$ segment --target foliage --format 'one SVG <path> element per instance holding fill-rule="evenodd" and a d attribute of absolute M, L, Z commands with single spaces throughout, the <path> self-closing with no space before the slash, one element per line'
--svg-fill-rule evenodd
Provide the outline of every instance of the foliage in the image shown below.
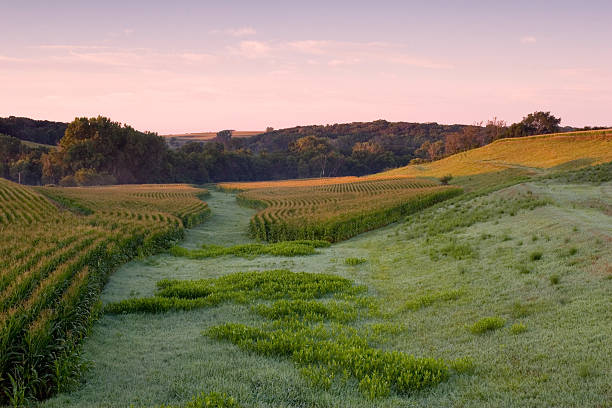
<path fill-rule="evenodd" d="M 497 330 L 505 325 L 505 320 L 500 317 L 495 316 L 493 317 L 486 317 L 481 319 L 476 322 L 470 327 L 470 331 L 475 334 L 481 334 L 485 333 L 489 331 Z"/>
<path fill-rule="evenodd" d="M 66 123 L 41 120 L 37 120 L 21 117 L 10 116 L 6 118 L 0 118 L 0 133 L 6 134 L 21 140 L 29 141 L 46 145 L 56 145 L 63 136 L 67 126 Z"/>
<path fill-rule="evenodd" d="M 170 249 L 170 253 L 176 256 L 182 256 L 194 259 L 199 259 L 229 255 L 245 257 L 252 257 L 261 255 L 284 256 L 296 256 L 311 255 L 316 253 L 315 248 L 329 247 L 330 243 L 326 241 L 318 240 L 299 240 L 297 241 L 285 241 L 269 244 L 249 244 L 237 245 L 226 247 L 215 245 L 203 245 L 201 250 L 189 250 L 181 247 L 175 246 Z"/>
<path fill-rule="evenodd" d="M 123 202 L 124 197 L 139 194 L 139 186 L 115 188 L 113 192 L 88 189 L 69 190 L 58 188 L 38 189 L 54 197 L 52 202 L 33 189 L 0 180 L 0 386 L 3 390 L 0 402 L 19 401 L 40 399 L 69 388 L 84 365 L 77 352 L 81 341 L 88 332 L 99 311 L 99 293 L 109 274 L 119 265 L 135 257 L 162 251 L 183 236 L 183 224 L 179 214 L 189 214 L 185 219 L 198 218 L 209 210 L 196 196 L 201 190 L 185 187 L 175 187 L 179 195 L 171 199 L 172 206 L 164 207 L 164 200 L 141 196 L 130 205 L 130 201 Z M 160 189 L 148 187 L 150 191 L 163 194 Z"/>
<path fill-rule="evenodd" d="M 297 318 L 306 321 L 319 321 L 332 320 L 344 323 L 354 321 L 357 317 L 357 309 L 352 305 L 345 302 L 334 302 L 322 303 L 317 301 L 297 299 L 295 300 L 280 300 L 276 301 L 271 305 L 260 304 L 252 308 L 258 314 L 269 319 L 275 320 L 291 318 Z"/>

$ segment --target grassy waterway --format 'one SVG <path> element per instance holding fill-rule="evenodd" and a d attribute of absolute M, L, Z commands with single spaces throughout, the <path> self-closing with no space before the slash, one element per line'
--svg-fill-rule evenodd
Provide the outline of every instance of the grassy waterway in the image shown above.
<path fill-rule="evenodd" d="M 226 392 L 246 407 L 276 407 L 583 406 L 609 406 L 612 400 L 609 345 L 612 341 L 612 221 L 610 215 L 610 183 L 598 186 L 527 183 L 466 202 L 445 203 L 402 222 L 320 250 L 318 255 L 290 258 L 263 256 L 251 259 L 230 256 L 195 260 L 162 254 L 126 264 L 112 276 L 103 293 L 103 302 L 153 295 L 157 280 L 215 277 L 238 271 L 285 268 L 297 271 L 334 273 L 368 286 L 370 293 L 378 300 L 384 320 L 358 322 L 354 325 L 378 348 L 447 359 L 470 356 L 476 365 L 474 373 L 457 375 L 435 387 L 407 396 L 394 395 L 374 401 L 365 398 L 353 383 L 336 379 L 328 390 L 312 387 L 290 360 L 250 354 L 229 343 L 217 341 L 201 334 L 206 328 L 232 321 L 253 325 L 261 318 L 249 312 L 249 306 L 227 303 L 214 308 L 159 314 L 131 314 L 102 317 L 84 344 L 84 357 L 95 362 L 82 387 L 42 403 L 46 407 L 153 407 L 165 403 L 182 404 L 201 391 Z M 188 231 L 182 246 L 194 249 L 203 244 L 228 245 L 251 242 L 245 232 L 253 211 L 237 205 L 233 194 L 214 192 L 207 200 L 213 215 L 203 225 Z M 506 322 L 502 328 L 478 335 L 468 328 L 482 317 L 499 316 Z M 550 199 L 552 204 L 520 209 L 517 203 L 542 198 Z M 447 220 L 462 220 L 479 214 L 478 222 L 443 228 Z M 365 264 L 345 265 L 345 258 L 366 258 Z M 512 327 L 518 323 L 525 325 L 524 333 Z M 451 292 L 460 294 L 448 300 L 443 294 Z"/>

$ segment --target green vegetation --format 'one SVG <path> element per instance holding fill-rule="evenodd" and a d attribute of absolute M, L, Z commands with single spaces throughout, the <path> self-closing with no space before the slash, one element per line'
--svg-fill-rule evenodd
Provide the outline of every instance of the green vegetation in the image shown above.
<path fill-rule="evenodd" d="M 491 331 L 497 330 L 505 325 L 505 319 L 496 316 L 494 317 L 486 317 L 481 319 L 476 322 L 470 327 L 470 331 L 475 334 L 482 334 Z"/>
<path fill-rule="evenodd" d="M 405 216 L 460 194 L 460 189 L 435 186 L 423 180 L 399 179 L 397 180 L 380 180 L 309 187 L 289 187 L 281 189 L 258 189 L 242 193 L 239 197 L 243 203 L 263 209 L 251 219 L 249 229 L 252 236 L 260 240 L 275 241 L 302 239 L 322 239 L 332 242 L 340 241 L 399 220 Z M 324 207 L 325 211 L 321 210 L 321 203 L 334 203 Z"/>
<path fill-rule="evenodd" d="M 412 299 L 405 303 L 405 308 L 411 310 L 418 310 L 424 307 L 429 306 L 437 302 L 444 301 L 448 301 L 457 300 L 461 296 L 463 292 L 462 290 L 455 289 L 453 290 L 444 290 L 430 293 L 416 297 Z"/>
<path fill-rule="evenodd" d="M 141 312 L 148 312 L 157 313 L 172 310 L 186 310 L 217 305 L 223 302 L 230 301 L 241 303 L 247 303 L 259 299 L 312 299 L 319 298 L 332 293 L 359 293 L 363 288 L 353 286 L 349 280 L 333 275 L 301 273 L 296 273 L 286 270 L 272 270 L 260 272 L 243 272 L 226 275 L 216 279 L 206 279 L 195 281 L 164 280 L 157 283 L 157 291 L 156 296 L 148 298 L 133 298 L 106 305 L 105 312 L 111 314 Z"/>
<path fill-rule="evenodd" d="M 601 210 L 572 205 L 601 190 L 601 186 L 582 186 L 575 191 L 546 182 L 533 182 L 488 194 L 456 197 L 423 210 L 394 225 L 321 249 L 312 256 L 291 258 L 273 257 L 245 258 L 230 256 L 194 260 L 165 254 L 126 265 L 111 277 L 103 299 L 107 305 L 135 297 L 151 297 L 163 289 L 155 284 L 161 279 L 186 282 L 213 281 L 238 271 L 257 271 L 281 268 L 342 277 L 368 286 L 367 294 L 355 289 L 329 293 L 319 298 L 242 299 L 225 301 L 211 307 L 157 314 L 105 314 L 86 345 L 87 357 L 97 362 L 78 391 L 57 396 L 43 405 L 49 407 L 108 406 L 153 406 L 183 403 L 202 390 L 219 390 L 228 393 L 245 406 L 334 407 L 406 406 L 425 407 L 460 406 L 598 406 L 607 400 L 610 379 L 609 330 L 605 324 L 611 280 L 605 266 L 611 262 L 605 239 L 610 219 Z M 297 362 L 292 351 L 297 340 L 326 351 L 342 352 L 347 344 L 357 344 L 359 351 L 395 352 L 434 359 L 446 365 L 448 380 L 418 391 L 403 393 L 378 370 L 357 378 L 344 364 L 329 363 L 325 357 Z M 189 232 L 181 247 L 197 250 L 204 243 L 227 245 L 250 242 L 236 231 L 247 229 L 250 209 L 231 204 L 230 196 L 216 192 L 210 197 L 214 215 L 206 224 Z M 485 315 L 503 318 L 505 326 L 490 335 L 473 335 L 468 327 Z M 471 247 L 473 255 L 457 259 L 450 254 L 433 261 L 429 253 L 452 244 Z M 229 324 L 241 345 L 228 338 L 211 337 L 210 330 L 221 330 Z M 356 256 L 367 258 L 367 267 L 345 267 L 344 259 Z M 333 318 L 336 304 L 352 318 Z M 559 275 L 562 285 L 550 286 L 550 274 Z M 530 262 L 530 254 L 539 250 L 543 255 L 539 261 Z M 535 229 L 537 241 L 531 241 Z M 519 273 L 525 267 L 530 273 Z"/>
<path fill-rule="evenodd" d="M 359 379 L 359 389 L 371 398 L 388 395 L 390 386 L 399 394 L 411 392 L 435 385 L 449 377 L 448 369 L 445 363 L 436 359 L 419 358 L 399 352 L 388 352 L 371 348 L 359 337 L 340 333 L 334 337 L 334 331 L 327 330 L 321 326 L 316 328 L 302 327 L 295 323 L 284 329 L 268 330 L 230 323 L 210 328 L 205 334 L 217 339 L 230 341 L 240 348 L 268 356 L 282 356 L 290 358 L 298 365 L 322 365 L 339 373 L 345 372 Z"/>
<path fill-rule="evenodd" d="M 236 402 L 235 398 L 230 397 L 226 394 L 213 392 L 209 393 L 202 393 L 196 396 L 190 401 L 185 404 L 179 405 L 161 405 L 160 408 L 241 408 L 242 406 Z"/>
<path fill-rule="evenodd" d="M 510 328 L 510 332 L 513 334 L 519 334 L 524 332 L 527 331 L 527 328 L 525 324 L 523 323 L 514 323 Z"/>
<path fill-rule="evenodd" d="M 78 351 L 82 340 L 88 333 L 99 312 L 99 295 L 110 274 L 118 266 L 132 259 L 163 251 L 183 236 L 184 219 L 204 219 L 210 210 L 195 196 L 204 190 L 183 186 L 175 186 L 179 194 L 169 199 L 171 209 L 167 209 L 163 200 L 141 197 L 138 208 L 131 207 L 124 197 L 142 191 L 142 186 L 116 187 L 115 194 L 93 190 L 68 192 L 57 188 L 39 190 L 52 195 L 52 202 L 32 189 L 0 179 L 0 388 L 0 403 L 8 402 L 17 406 L 29 404 L 32 400 L 44 398 L 71 387 L 86 364 L 79 358 Z M 159 188 L 149 187 L 152 192 Z"/>
<path fill-rule="evenodd" d="M 608 162 L 602 164 L 586 167 L 576 170 L 572 170 L 555 173 L 545 178 L 544 180 L 552 180 L 555 182 L 572 183 L 576 184 L 587 183 L 599 184 L 612 181 L 612 162 Z"/>
<path fill-rule="evenodd" d="M 170 249 L 170 253 L 175 256 L 182 256 L 194 259 L 199 259 L 229 255 L 233 255 L 243 257 L 252 257 L 261 255 L 284 256 L 296 256 L 311 255 L 316 253 L 315 248 L 330 247 L 330 242 L 319 240 L 300 240 L 296 241 L 286 241 L 268 244 L 246 244 L 227 247 L 216 245 L 203 245 L 201 250 L 189 250 L 181 247 L 175 246 Z"/>
<path fill-rule="evenodd" d="M 350 258 L 346 258 L 344 262 L 345 264 L 353 266 L 365 263 L 368 261 L 366 260 L 368 259 L 364 258 L 348 257 Z"/>

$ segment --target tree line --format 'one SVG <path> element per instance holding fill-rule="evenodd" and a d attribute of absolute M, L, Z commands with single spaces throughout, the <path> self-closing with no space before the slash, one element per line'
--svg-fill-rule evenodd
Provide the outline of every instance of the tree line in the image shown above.
<path fill-rule="evenodd" d="M 131 127 L 100 116 L 96 118 L 77 118 L 67 126 L 56 147 L 32 146 L 15 137 L 0 135 L 0 176 L 27 184 L 59 184 L 64 186 L 139 183 L 201 183 L 225 181 L 242 181 L 355 175 L 360 176 L 407 164 L 432 160 L 484 145 L 501 138 L 551 133 L 577 129 L 560 127 L 560 119 L 547 112 L 535 112 L 527 116 L 520 122 L 507 126 L 505 122 L 497 119 L 471 125 L 442 125 L 435 123 L 416 123 L 379 121 L 321 126 L 306 126 L 277 130 L 269 129 L 263 134 L 245 138 L 231 138 L 231 131 L 220 131 L 214 141 L 204 143 L 192 142 L 172 150 L 163 138 L 154 133 L 138 131 Z"/>

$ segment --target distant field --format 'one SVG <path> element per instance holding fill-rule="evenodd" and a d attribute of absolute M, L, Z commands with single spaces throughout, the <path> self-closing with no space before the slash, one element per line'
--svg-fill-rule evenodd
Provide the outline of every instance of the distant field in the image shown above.
<path fill-rule="evenodd" d="M 209 141 L 215 138 L 217 132 L 200 132 L 198 133 L 192 133 L 174 134 L 160 135 L 168 140 L 175 138 L 174 139 L 180 144 L 191 142 L 202 142 Z M 252 136 L 259 134 L 264 133 L 264 131 L 232 131 L 232 137 L 236 138 L 240 138 Z"/>
<path fill-rule="evenodd" d="M 571 167 L 572 161 L 577 168 L 612 161 L 612 129 L 602 131 L 593 131 L 534 136 L 521 138 L 502 139 L 480 148 L 457 154 L 435 162 L 417 165 L 410 165 L 374 175 L 381 178 L 402 176 L 417 177 L 439 177 L 449 174 L 456 176 L 461 176 L 496 172 L 511 168 L 516 168 L 536 172 L 541 169 L 548 169 L 564 165 Z"/>
<path fill-rule="evenodd" d="M 0 387 L 4 391 L 0 396 L 0 406 L 9 397 L 43 398 L 66 387 L 71 381 L 70 371 L 78 371 L 73 352 L 89 328 L 96 310 L 99 293 L 110 272 L 117 266 L 135 257 L 158 252 L 182 237 L 184 227 L 202 223 L 210 211 L 199 198 L 206 191 L 183 185 L 161 186 L 124 186 L 93 188 L 28 188 L 0 178 L 0 339 Z"/>

